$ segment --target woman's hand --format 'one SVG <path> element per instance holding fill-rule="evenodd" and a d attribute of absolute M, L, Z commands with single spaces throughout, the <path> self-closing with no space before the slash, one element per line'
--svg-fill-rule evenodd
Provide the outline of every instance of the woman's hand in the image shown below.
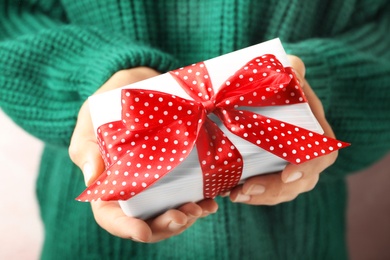
<path fill-rule="evenodd" d="M 243 184 L 233 189 L 230 193 L 230 199 L 234 202 L 240 202 L 253 205 L 273 205 L 293 200 L 300 194 L 312 190 L 317 184 L 321 172 L 335 162 L 338 152 L 336 151 L 332 153 L 309 161 L 298 165 L 288 164 L 282 172 L 257 176 L 250 178 Z M 333 132 L 325 117 L 321 101 L 317 97 L 304 77 L 305 75 L 305 67 L 301 59 L 295 56 L 289 56 L 290 63 L 294 69 L 306 96 L 311 109 L 324 131 L 324 136 L 335 137 Z"/>
<path fill-rule="evenodd" d="M 214 200 L 209 199 L 196 203 L 188 203 L 183 205 L 177 209 L 171 209 L 161 215 L 149 220 L 145 221 L 136 218 L 125 216 L 117 201 L 99 201 L 91 203 L 92 208 L 95 219 L 100 226 L 112 234 L 119 237 L 142 242 L 156 242 L 170 237 L 179 234 L 189 227 L 199 218 L 207 216 L 208 214 L 216 212 L 218 205 Z M 100 154 L 93 128 L 87 101 L 81 107 L 78 118 L 69 149 L 70 158 L 82 171 L 87 186 L 96 180 L 99 175 L 104 171 L 104 164 Z M 95 93 L 100 93 L 117 88 L 158 75 L 160 74 L 152 69 L 143 67 L 119 71 L 114 75 Z"/>

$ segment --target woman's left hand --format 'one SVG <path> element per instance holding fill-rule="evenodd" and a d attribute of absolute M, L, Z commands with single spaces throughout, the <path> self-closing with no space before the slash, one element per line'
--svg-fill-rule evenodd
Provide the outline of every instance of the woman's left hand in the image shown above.
<path fill-rule="evenodd" d="M 284 202 L 290 201 L 294 199 L 300 194 L 312 190 L 316 185 L 319 179 L 320 173 L 325 169 L 334 163 L 338 155 L 337 151 L 329 154 L 298 165 L 288 164 L 281 172 L 264 175 L 255 176 L 246 180 L 244 184 L 236 187 L 230 193 L 230 199 L 234 202 L 239 202 L 254 205 L 275 205 Z M 305 94 L 311 109 L 324 131 L 324 135 L 334 138 L 335 136 L 330 126 L 325 117 L 324 110 L 321 102 L 305 79 L 305 66 L 301 59 L 295 56 L 289 56 L 290 62 L 299 80 Z"/>

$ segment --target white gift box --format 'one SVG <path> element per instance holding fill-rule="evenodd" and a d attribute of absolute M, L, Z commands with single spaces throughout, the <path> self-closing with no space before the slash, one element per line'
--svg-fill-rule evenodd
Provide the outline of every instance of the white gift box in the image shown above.
<path fill-rule="evenodd" d="M 196 149 L 193 149 L 188 157 L 177 167 L 139 194 L 127 200 L 119 202 L 126 215 L 144 219 L 152 217 L 169 209 L 177 207 L 187 202 L 196 202 L 203 199 L 203 187 L 202 172 L 199 162 Z M 215 58 L 204 61 L 209 73 L 215 93 L 225 80 L 250 60 L 264 54 L 273 54 L 286 67 L 290 66 L 285 52 L 279 39 L 275 39 Z M 241 179 L 241 183 L 249 177 L 282 170 L 288 162 L 244 140 L 228 131 L 219 121 L 215 121 L 240 152 L 243 158 L 244 166 Z M 307 102 L 282 106 L 259 107 L 251 108 L 251 111 L 273 118 L 322 134 L 323 130 L 312 113 Z M 89 97 L 89 103 L 93 125 L 95 130 L 101 125 L 115 121 L 121 120 L 121 89 L 117 89 Z M 172 77 L 168 72 L 159 76 L 122 87 L 160 91 L 191 100 L 191 98 Z"/>

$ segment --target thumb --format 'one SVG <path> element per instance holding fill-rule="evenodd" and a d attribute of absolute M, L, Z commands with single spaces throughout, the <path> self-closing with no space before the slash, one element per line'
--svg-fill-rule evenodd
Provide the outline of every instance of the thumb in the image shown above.
<path fill-rule="evenodd" d="M 72 161 L 81 169 L 83 173 L 86 186 L 93 182 L 104 170 L 104 163 L 99 151 L 99 149 L 93 129 L 87 101 L 83 105 L 80 110 L 77 121 L 75 129 L 72 136 L 71 142 L 69 148 L 69 155 Z"/>
<path fill-rule="evenodd" d="M 305 76 L 306 70 L 305 65 L 302 60 L 298 57 L 293 55 L 288 55 L 288 58 L 292 68 L 298 73 L 300 77 L 304 78 Z"/>
<path fill-rule="evenodd" d="M 69 148 L 69 154 L 72 161 L 83 171 L 85 182 L 87 186 L 93 182 L 104 170 L 104 162 L 100 155 L 99 148 L 96 141 L 96 138 L 88 105 L 88 99 L 80 109 L 78 117 Z M 95 93 L 100 93 L 117 88 L 142 80 L 159 75 L 159 73 L 151 68 L 143 67 L 138 67 L 130 69 L 118 71 L 99 88 Z"/>
<path fill-rule="evenodd" d="M 80 157 L 80 162 L 79 164 L 75 163 L 79 166 L 83 173 L 84 177 L 85 185 L 88 186 L 97 179 L 100 174 L 104 171 L 104 163 L 101 157 L 98 146 L 96 143 L 90 141 L 85 144 L 83 148 L 82 155 L 84 156 Z"/>

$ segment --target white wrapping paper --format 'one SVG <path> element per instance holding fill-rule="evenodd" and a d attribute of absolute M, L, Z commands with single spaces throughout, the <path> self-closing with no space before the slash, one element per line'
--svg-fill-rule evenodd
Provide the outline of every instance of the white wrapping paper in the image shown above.
<path fill-rule="evenodd" d="M 144 219 L 150 218 L 171 208 L 175 208 L 187 202 L 196 202 L 203 199 L 203 187 L 202 174 L 195 148 L 193 149 L 188 158 L 181 164 L 143 192 L 126 201 L 119 201 L 125 214 Z M 290 65 L 279 38 L 259 44 L 206 61 L 205 62 L 216 93 L 224 81 L 247 62 L 256 57 L 265 54 L 274 54 L 285 67 Z M 237 148 L 243 156 L 244 166 L 241 182 L 251 176 L 278 171 L 285 167 L 286 161 L 265 151 L 258 147 L 232 134 L 219 122 L 215 121 Z M 257 108 L 250 109 L 257 113 L 296 125 L 318 133 L 324 133 L 312 113 L 307 103 Z M 100 125 L 114 121 L 121 120 L 121 89 L 111 91 L 89 97 L 89 104 L 93 123 L 95 131 Z M 123 87 L 155 90 L 173 94 L 191 100 L 189 96 L 168 73 Z"/>

